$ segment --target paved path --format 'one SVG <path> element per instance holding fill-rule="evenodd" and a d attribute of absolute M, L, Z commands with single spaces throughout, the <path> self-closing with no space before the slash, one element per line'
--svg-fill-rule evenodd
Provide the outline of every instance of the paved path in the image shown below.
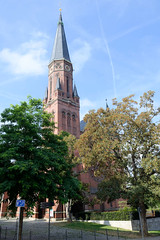
<path fill-rule="evenodd" d="M 148 237 L 143 240 L 160 240 L 160 236 L 156 236 L 158 237 Z M 138 238 L 140 239 L 134 239 L 135 240 L 142 240 L 142 238 Z M 132 240 L 133 240 L 133 239 L 132 239 Z"/>
<path fill-rule="evenodd" d="M 55 225 L 54 222 L 51 222 L 50 236 L 50 240 L 130 240 L 129 238 L 118 238 L 118 236 L 115 237 L 109 236 L 108 239 L 106 235 L 84 231 L 79 230 L 69 229 Z M 48 238 L 48 222 L 44 220 L 25 219 L 23 223 L 23 240 L 47 240 Z M 10 220 L 4 219 L 0 219 L 0 225 L 2 229 L 2 232 L 0 240 L 6 239 L 7 240 L 16 240 L 16 231 L 17 223 L 16 219 L 8 219 Z M 160 236 L 158 237 L 151 237 L 144 239 L 147 240 L 160 240 Z M 135 240 L 142 240 L 142 238 L 138 239 Z M 6 230 L 7 227 L 7 232 Z"/>

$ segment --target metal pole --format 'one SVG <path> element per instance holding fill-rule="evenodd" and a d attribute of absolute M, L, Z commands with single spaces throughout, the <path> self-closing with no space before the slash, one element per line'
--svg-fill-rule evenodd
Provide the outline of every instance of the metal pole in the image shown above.
<path fill-rule="evenodd" d="M 106 228 L 106 240 L 108 240 L 108 232 Z"/>
<path fill-rule="evenodd" d="M 0 240 L 1 240 L 1 229 L 2 229 L 0 225 Z"/>
<path fill-rule="evenodd" d="M 7 228 L 6 226 L 5 233 L 5 239 L 7 239 Z"/>
<path fill-rule="evenodd" d="M 117 227 L 117 236 L 119 240 L 119 231 Z"/>
<path fill-rule="evenodd" d="M 49 208 L 49 217 L 48 230 L 48 240 L 50 240 L 50 206 Z"/>
<path fill-rule="evenodd" d="M 81 239 L 83 240 L 83 233 L 81 229 Z"/>
<path fill-rule="evenodd" d="M 16 220 L 16 226 L 15 235 L 17 235 L 17 234 L 18 228 L 17 230 L 18 226 L 18 217 Z M 16 237 L 15 238 L 16 240 Z"/>
<path fill-rule="evenodd" d="M 20 220 L 21 207 L 19 207 L 19 217 L 18 222 L 17 235 L 17 240 L 19 240 L 19 232 Z"/>

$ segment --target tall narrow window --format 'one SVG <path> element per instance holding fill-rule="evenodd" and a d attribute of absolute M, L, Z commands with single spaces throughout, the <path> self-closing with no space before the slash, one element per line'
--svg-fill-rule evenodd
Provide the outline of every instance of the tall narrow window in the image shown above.
<path fill-rule="evenodd" d="M 67 75 L 67 97 L 69 97 L 69 77 Z"/>
<path fill-rule="evenodd" d="M 72 115 L 73 124 L 75 125 L 76 119 L 75 114 Z"/>
<path fill-rule="evenodd" d="M 66 128 L 66 114 L 63 110 L 62 112 L 62 128 L 65 132 Z"/>
<path fill-rule="evenodd" d="M 50 77 L 50 99 L 52 99 L 52 79 Z"/>
<path fill-rule="evenodd" d="M 76 117 L 74 113 L 72 116 L 72 123 L 73 129 L 73 133 L 75 136 L 77 132 L 76 123 Z"/>
<path fill-rule="evenodd" d="M 67 127 L 70 128 L 71 126 L 71 118 L 70 113 L 67 113 Z"/>

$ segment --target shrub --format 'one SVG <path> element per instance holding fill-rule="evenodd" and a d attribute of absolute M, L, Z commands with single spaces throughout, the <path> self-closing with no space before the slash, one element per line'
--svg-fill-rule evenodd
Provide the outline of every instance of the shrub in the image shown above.
<path fill-rule="evenodd" d="M 121 210 L 119 211 L 109 212 L 95 213 L 91 213 L 90 219 L 93 220 L 130 220 L 131 218 L 131 212 L 127 211 L 123 211 Z"/>
<path fill-rule="evenodd" d="M 75 214 L 76 219 L 79 220 L 109 220 L 107 221 L 116 220 L 122 221 L 132 220 L 130 219 L 135 220 L 139 219 L 139 216 L 137 211 L 134 211 L 128 208 L 127 209 L 123 209 L 118 211 L 102 212 L 80 212 Z"/>

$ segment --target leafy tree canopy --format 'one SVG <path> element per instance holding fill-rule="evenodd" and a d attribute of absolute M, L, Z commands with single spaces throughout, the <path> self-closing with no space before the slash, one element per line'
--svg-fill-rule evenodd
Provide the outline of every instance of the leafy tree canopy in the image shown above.
<path fill-rule="evenodd" d="M 77 140 L 75 136 L 67 132 L 63 131 L 61 131 L 59 135 L 66 143 L 68 148 L 68 161 L 71 165 L 72 163 L 73 168 L 77 163 L 76 152 L 75 145 Z"/>
<path fill-rule="evenodd" d="M 134 100 L 134 95 L 123 98 L 121 102 L 119 102 L 115 99 L 113 99 L 113 109 L 100 109 L 96 111 L 91 111 L 84 117 L 87 124 L 84 132 L 77 143 L 77 147 L 80 157 L 87 167 L 91 167 L 94 169 L 95 175 L 101 176 L 102 181 L 99 187 L 98 197 L 102 199 L 112 200 L 118 197 L 118 196 L 127 199 L 130 204 L 135 207 L 141 207 L 141 211 L 145 229 L 144 230 L 145 234 L 147 234 L 147 230 L 145 220 L 145 210 L 146 206 L 160 200 L 160 192 L 159 188 L 160 180 L 160 122 L 159 120 L 160 108 L 156 109 L 153 103 L 154 91 L 149 91 L 141 96 L 139 102 Z M 117 185 L 119 190 L 117 192 Z"/>
<path fill-rule="evenodd" d="M 77 189 L 79 186 L 76 179 L 71 175 L 72 165 L 67 161 L 68 151 L 67 145 L 60 136 L 54 134 L 55 124 L 50 121 L 51 115 L 43 110 L 43 105 L 40 99 L 34 99 L 29 97 L 27 102 L 21 102 L 20 105 L 11 106 L 10 108 L 5 109 L 1 115 L 0 140 L 0 193 L 7 192 L 10 203 L 10 208 L 14 208 L 18 194 L 23 199 L 25 199 L 28 207 L 34 206 L 37 200 L 43 198 L 55 199 L 59 200 L 63 203 L 65 203 Z"/>

